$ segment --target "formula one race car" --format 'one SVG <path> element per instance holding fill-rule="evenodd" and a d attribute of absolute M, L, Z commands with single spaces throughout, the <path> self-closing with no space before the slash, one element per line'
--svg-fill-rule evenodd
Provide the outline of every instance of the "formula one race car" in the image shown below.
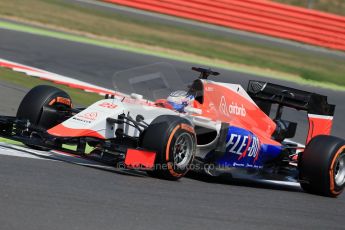
<path fill-rule="evenodd" d="M 25 95 L 18 109 L 16 117 L 0 116 L 0 136 L 7 138 L 17 140 L 32 148 L 61 150 L 116 167 L 124 166 L 133 169 L 146 170 L 150 176 L 174 180 L 181 178 L 190 170 L 206 173 L 212 176 L 217 176 L 224 173 L 254 175 L 274 175 L 283 180 L 297 181 L 306 192 L 333 197 L 339 196 L 345 186 L 345 141 L 330 135 L 335 106 L 327 103 L 327 97 L 317 94 L 260 81 L 249 81 L 247 92 L 240 85 L 216 82 L 208 80 L 208 76 L 215 76 L 219 74 L 208 69 L 192 68 L 201 75 L 185 91 L 177 90 L 181 85 L 178 78 L 172 77 L 170 73 L 147 71 L 138 68 L 133 71 L 120 73 L 114 77 L 116 88 L 124 91 L 110 95 L 86 108 L 73 108 L 70 96 L 60 89 L 45 85 L 35 87 Z M 281 119 L 284 106 L 308 112 L 309 130 L 305 148 L 287 140 L 295 136 L 297 123 Z M 167 98 L 152 100 L 152 95 L 161 96 L 168 89 L 172 91 Z M 274 118 L 270 118 L 272 104 L 277 105 Z M 148 95 L 149 100 L 134 91 Z M 70 146 L 76 146 L 72 151 Z"/>

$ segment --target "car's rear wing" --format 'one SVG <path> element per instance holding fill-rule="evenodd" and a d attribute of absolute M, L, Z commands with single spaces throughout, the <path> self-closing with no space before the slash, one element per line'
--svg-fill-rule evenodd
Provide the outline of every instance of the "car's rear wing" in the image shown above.
<path fill-rule="evenodd" d="M 327 96 L 309 92 L 274 84 L 260 81 L 253 81 L 249 81 L 247 92 L 262 110 L 269 115 L 272 104 L 279 104 L 277 105 L 293 108 L 299 110 L 307 111 L 309 123 L 309 130 L 306 144 L 315 136 L 323 134 L 328 135 L 332 132 L 331 131 L 335 109 L 335 105 L 329 104 L 327 100 Z"/>

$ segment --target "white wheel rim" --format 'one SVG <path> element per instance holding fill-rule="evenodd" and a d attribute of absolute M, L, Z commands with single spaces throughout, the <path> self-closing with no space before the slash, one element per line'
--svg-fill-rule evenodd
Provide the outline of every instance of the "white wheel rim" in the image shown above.
<path fill-rule="evenodd" d="M 345 153 L 342 153 L 337 159 L 334 166 L 334 180 L 336 185 L 340 187 L 344 185 L 345 181 Z"/>
<path fill-rule="evenodd" d="M 193 155 L 193 139 L 190 133 L 181 133 L 176 139 L 173 149 L 173 151 L 174 165 L 180 168 L 186 167 L 190 161 Z"/>

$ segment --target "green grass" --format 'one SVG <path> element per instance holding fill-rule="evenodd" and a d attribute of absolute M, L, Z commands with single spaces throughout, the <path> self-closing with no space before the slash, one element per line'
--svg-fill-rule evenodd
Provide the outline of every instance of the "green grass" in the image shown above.
<path fill-rule="evenodd" d="M 286 4 L 307 8 L 308 6 L 308 1 L 312 1 L 312 5 L 311 9 L 317 10 L 329 13 L 345 16 L 345 1 L 343 0 L 273 0 L 275 1 Z"/>
<path fill-rule="evenodd" d="M 20 146 L 24 146 L 24 144 L 20 142 L 12 140 L 6 138 L 0 137 L 0 142 L 1 142 L 14 145 Z M 62 144 L 62 148 L 66 149 L 67 150 L 76 151 L 77 147 L 76 145 L 68 145 L 64 144 L 63 146 Z M 92 153 L 91 152 L 94 148 L 90 146 L 87 143 L 85 151 L 86 154 Z"/>
<path fill-rule="evenodd" d="M 0 142 L 2 142 L 15 145 L 23 146 L 24 145 L 20 142 L 4 138 L 0 137 Z"/>
<path fill-rule="evenodd" d="M 68 93 L 71 97 L 72 98 L 73 104 L 80 106 L 87 106 L 99 100 L 103 98 L 101 96 L 94 93 L 88 93 L 78 89 L 73 89 L 69 87 L 61 85 L 54 84 L 54 83 L 29 76 L 26 75 L 22 73 L 15 72 L 9 69 L 3 68 L 0 67 L 0 80 L 3 81 L 19 86 L 23 88 L 30 89 L 34 87 L 35 86 L 44 84 L 45 85 L 51 85 L 61 89 Z"/>
<path fill-rule="evenodd" d="M 343 60 L 320 56 L 316 57 L 310 54 L 251 43 L 210 34 L 200 31 L 166 25 L 156 22 L 140 21 L 111 13 L 78 6 L 72 3 L 53 0 L 13 0 L 9 1 L 0 1 L 0 17 L 18 20 L 48 28 L 94 38 L 116 44 L 129 44 L 138 47 L 167 53 L 176 52 L 176 55 L 191 54 L 208 59 L 210 64 L 222 61 L 223 66 L 230 66 L 235 63 L 250 68 L 255 67 L 258 73 L 272 70 L 298 76 L 302 79 L 323 82 L 329 82 L 339 86 L 345 86 L 345 79 L 343 75 L 345 71 L 345 64 Z"/>
<path fill-rule="evenodd" d="M 64 149 L 73 151 L 77 151 L 77 145 L 69 145 L 63 144 L 62 147 Z M 86 143 L 85 152 L 86 154 L 90 154 L 92 150 L 96 149 L 95 148 L 90 146 Z"/>

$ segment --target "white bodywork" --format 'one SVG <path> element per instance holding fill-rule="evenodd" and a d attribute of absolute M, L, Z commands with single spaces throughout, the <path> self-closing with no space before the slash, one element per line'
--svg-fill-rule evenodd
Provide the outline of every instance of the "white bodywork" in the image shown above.
<path fill-rule="evenodd" d="M 134 99 L 130 102 L 122 102 L 118 99 L 105 99 L 97 102 L 93 104 L 86 109 L 79 113 L 62 123 L 62 125 L 68 128 L 72 129 L 76 129 L 91 130 L 96 132 L 106 139 L 115 138 L 115 129 L 122 128 L 124 131 L 124 133 L 130 136 L 137 137 L 139 136 L 139 131 L 133 127 L 127 124 L 112 124 L 109 122 L 107 122 L 107 118 L 119 119 L 118 118 L 119 115 L 124 114 L 125 116 L 129 116 L 134 119 L 140 114 L 145 118 L 144 121 L 149 124 L 154 119 L 160 115 L 165 114 L 178 115 L 178 113 L 168 109 L 146 105 L 142 100 Z"/>
<path fill-rule="evenodd" d="M 153 106 L 152 102 L 147 101 L 137 97 L 135 98 L 125 98 L 125 100 L 117 98 L 113 99 L 106 99 L 98 101 L 79 113 L 70 118 L 59 125 L 49 130 L 49 134 L 60 136 L 72 136 L 71 133 L 73 133 L 73 136 L 78 136 L 78 129 L 82 134 L 79 136 L 88 136 L 87 133 L 95 133 L 105 139 L 116 138 L 115 131 L 118 129 L 122 129 L 126 135 L 138 137 L 140 133 L 137 129 L 125 123 L 123 124 L 115 124 L 106 120 L 109 118 L 118 119 L 119 115 L 123 114 L 130 117 L 135 120 L 137 115 L 143 115 L 145 123 L 149 124 L 156 118 L 161 115 L 171 115 L 180 116 L 191 121 L 194 126 L 201 126 L 210 129 L 216 130 L 218 134 L 221 126 L 221 122 L 215 122 L 208 118 L 199 116 L 198 111 L 194 109 L 186 110 L 188 113 L 182 114 L 166 108 Z M 196 156 L 203 157 L 217 146 L 218 135 L 215 140 L 205 145 L 198 145 Z M 64 133 L 63 133 L 56 127 L 63 127 Z"/>

